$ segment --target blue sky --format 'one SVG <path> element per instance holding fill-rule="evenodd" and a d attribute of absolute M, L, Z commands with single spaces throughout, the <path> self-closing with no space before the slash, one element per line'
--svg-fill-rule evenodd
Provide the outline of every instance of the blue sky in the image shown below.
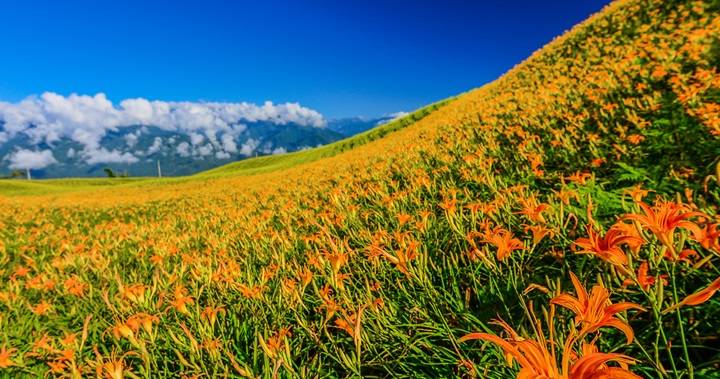
<path fill-rule="evenodd" d="M 360 115 L 372 116 L 401 111 L 410 111 L 428 103 L 462 92 L 491 81 L 559 34 L 601 9 L 608 1 L 588 0 L 528 1 L 311 1 L 101 1 L 17 1 L 0 2 L 0 100 L 14 101 L 50 90 L 64 95 L 105 93 L 112 101 L 138 97 L 165 101 L 298 102 L 329 117 Z"/>

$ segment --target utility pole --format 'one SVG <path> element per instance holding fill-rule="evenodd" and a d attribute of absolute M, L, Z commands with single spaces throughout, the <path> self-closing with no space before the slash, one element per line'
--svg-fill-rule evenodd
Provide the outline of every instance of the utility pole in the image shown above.
<path fill-rule="evenodd" d="M 160 162 L 161 161 L 157 160 L 157 172 L 158 178 L 162 178 L 162 174 L 161 169 Z"/>
<path fill-rule="evenodd" d="M 31 180 L 31 173 L 29 168 L 26 168 L 26 176 L 27 180 Z"/>

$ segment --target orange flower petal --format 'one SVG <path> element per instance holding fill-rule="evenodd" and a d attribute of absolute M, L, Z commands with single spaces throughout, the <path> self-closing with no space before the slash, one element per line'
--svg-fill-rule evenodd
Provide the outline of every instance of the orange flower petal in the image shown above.
<path fill-rule="evenodd" d="M 688 296 L 682 300 L 680 304 L 692 306 L 701 304 L 709 300 L 720 288 L 720 277 L 714 281 L 707 287 Z"/>

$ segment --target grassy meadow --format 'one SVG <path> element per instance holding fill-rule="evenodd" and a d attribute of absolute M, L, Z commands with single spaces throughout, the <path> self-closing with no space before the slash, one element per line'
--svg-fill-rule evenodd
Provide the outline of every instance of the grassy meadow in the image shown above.
<path fill-rule="evenodd" d="M 492 83 L 422 109 L 409 116 L 347 140 L 303 152 L 245 160 L 185 178 L 2 180 L 0 189 L 0 377 L 203 378 L 467 377 L 472 378 L 720 378 L 720 127 L 720 1 L 619 0 L 561 36 Z"/>

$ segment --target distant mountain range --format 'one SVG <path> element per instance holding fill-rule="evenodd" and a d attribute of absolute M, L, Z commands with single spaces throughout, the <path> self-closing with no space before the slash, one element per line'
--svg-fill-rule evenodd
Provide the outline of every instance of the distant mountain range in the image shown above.
<path fill-rule="evenodd" d="M 375 118 L 356 117 L 328 120 L 325 127 L 310 126 L 297 123 L 275 123 L 271 121 L 243 122 L 234 135 L 224 134 L 217 138 L 201 134 L 185 133 L 152 126 L 128 126 L 109 131 L 102 138 L 90 157 L 86 154 L 84 145 L 71 138 L 63 137 L 51 143 L 34 141 L 31 135 L 18 133 L 0 144 L 0 175 L 24 177 L 25 171 L 17 169 L 17 163 L 13 164 L 17 155 L 25 153 L 28 159 L 45 159 L 42 168 L 32 168 L 31 173 L 33 178 L 76 177 L 91 177 L 106 176 L 109 168 L 115 175 L 142 176 L 156 176 L 159 161 L 163 176 L 188 175 L 235 161 L 255 156 L 286 153 L 328 144 L 356 134 L 392 120 L 400 114 Z M 0 134 L 4 133 L 4 124 L 0 120 Z"/>

